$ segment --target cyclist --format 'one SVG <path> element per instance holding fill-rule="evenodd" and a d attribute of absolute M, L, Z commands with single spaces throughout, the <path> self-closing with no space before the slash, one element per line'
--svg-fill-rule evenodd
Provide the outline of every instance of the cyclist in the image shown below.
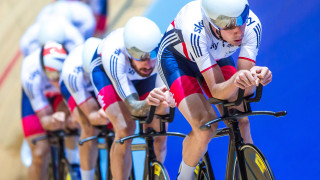
<path fill-rule="evenodd" d="M 22 63 L 21 80 L 23 89 L 22 102 L 22 123 L 25 137 L 32 151 L 32 163 L 28 171 L 29 179 L 46 179 L 49 156 L 50 149 L 48 141 L 39 141 L 34 145 L 32 144 L 32 140 L 45 134 L 45 131 L 52 131 L 62 129 L 65 127 L 74 128 L 78 127 L 73 119 L 69 117 L 69 112 L 66 106 L 62 101 L 62 97 L 59 91 L 59 77 L 63 62 L 67 56 L 67 52 L 61 44 L 51 41 L 46 43 L 40 48 L 36 50 L 25 58 Z M 72 143 L 67 143 L 66 146 L 67 147 L 66 152 L 68 159 L 71 164 L 78 163 L 78 154 L 74 152 L 74 147 Z M 66 141 L 73 141 L 70 139 Z"/>
<path fill-rule="evenodd" d="M 91 37 L 94 33 L 96 27 L 96 23 L 95 18 L 93 12 L 89 6 L 85 3 L 80 1 L 56 1 L 47 5 L 41 10 L 36 19 L 36 22 L 47 21 L 47 17 L 48 18 L 52 16 L 63 16 L 70 23 L 75 27 L 77 28 L 84 38 L 85 39 Z"/>
<path fill-rule="evenodd" d="M 100 108 L 98 103 L 95 98 L 89 75 L 88 64 L 91 60 L 97 47 L 101 41 L 101 39 L 91 37 L 84 44 L 79 46 L 72 50 L 63 65 L 61 76 L 60 86 L 62 94 L 67 103 L 70 110 L 81 127 L 81 139 L 97 135 L 98 131 L 92 125 L 107 125 L 109 122 L 103 109 Z M 81 178 L 84 180 L 94 180 L 95 167 L 97 160 L 98 150 L 97 145 L 97 141 L 91 141 L 79 146 L 80 158 Z"/>
<path fill-rule="evenodd" d="M 235 100 L 239 88 L 245 89 L 245 95 L 251 94 L 259 83 L 266 85 L 271 82 L 272 78 L 271 71 L 266 67 L 256 66 L 256 60 L 261 38 L 261 24 L 257 16 L 250 10 L 247 0 L 202 0 L 200 1 L 193 1 L 184 6 L 180 11 L 174 20 L 169 26 L 159 46 L 158 56 L 159 62 L 159 73 L 170 90 L 175 96 L 175 100 L 179 109 L 192 127 L 192 130 L 184 140 L 183 145 L 183 158 L 178 179 L 193 179 L 193 173 L 196 166 L 200 159 L 207 150 L 207 146 L 213 136 L 218 125 L 217 124 L 207 131 L 200 131 L 199 126 L 217 117 L 216 113 L 203 94 L 202 89 L 207 96 L 225 100 Z M 240 131 L 246 143 L 252 143 L 248 118 L 240 118 L 239 123 Z M 236 68 L 231 56 L 237 49 L 241 49 L 238 59 Z M 241 110 L 242 106 L 237 107 Z"/>
<path fill-rule="evenodd" d="M 164 85 L 157 73 L 156 62 L 156 48 L 162 36 L 159 29 L 155 23 L 148 19 L 143 17 L 132 17 L 126 24 L 124 28 L 116 29 L 107 36 L 98 47 L 96 54 L 90 64 L 91 78 L 99 104 L 104 109 L 106 114 L 113 126 L 115 133 L 115 140 L 125 137 L 134 133 L 136 125 L 130 116 L 147 116 L 151 105 L 157 106 L 156 114 L 164 115 L 169 113 L 168 106 L 175 106 L 172 96 Z M 113 179 L 128 179 L 132 160 L 130 146 L 132 141 L 123 144 L 113 143 L 111 149 L 111 168 Z M 154 143 L 156 157 L 160 162 L 164 161 L 166 154 L 166 137 L 156 137 Z M 159 120 L 157 117 L 149 126 L 159 131 Z"/>
<path fill-rule="evenodd" d="M 51 40 L 58 42 L 64 45 L 68 51 L 70 51 L 77 46 L 83 43 L 84 39 L 79 31 L 62 16 L 51 16 L 42 21 L 38 21 L 31 25 L 23 35 L 20 41 L 20 48 L 23 55 L 26 56 L 33 52 L 35 50 L 39 48 L 45 43 Z"/>
<path fill-rule="evenodd" d="M 86 0 L 86 2 L 91 8 L 94 14 L 96 21 L 96 23 L 95 36 L 99 37 L 105 33 L 107 28 L 108 14 L 108 0 Z"/>

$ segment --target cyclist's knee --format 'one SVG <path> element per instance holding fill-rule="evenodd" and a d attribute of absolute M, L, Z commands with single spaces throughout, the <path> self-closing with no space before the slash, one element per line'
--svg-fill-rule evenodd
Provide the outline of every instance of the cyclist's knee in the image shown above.
<path fill-rule="evenodd" d="M 133 134 L 134 134 L 135 128 L 135 126 L 132 126 L 128 125 L 124 127 L 123 126 L 120 130 L 119 128 L 115 130 L 116 134 L 116 137 L 119 138 L 123 138 L 127 136 L 129 136 Z"/>
<path fill-rule="evenodd" d="M 192 120 L 191 125 L 194 131 L 200 131 L 199 127 L 204 124 L 216 118 L 217 116 L 215 112 L 207 111 L 202 111 L 201 113 L 197 114 L 197 116 L 192 117 Z M 217 127 L 219 125 L 217 124 L 212 124 L 212 128 L 205 131 L 201 131 L 201 132 L 205 132 L 207 131 L 211 133 L 213 133 Z"/>
<path fill-rule="evenodd" d="M 98 130 L 92 126 L 90 125 L 84 125 L 86 126 L 81 126 L 81 138 L 85 138 L 97 135 L 98 134 Z"/>
<path fill-rule="evenodd" d="M 161 151 L 165 151 L 167 148 L 167 137 L 163 137 L 165 136 L 161 137 L 156 137 L 154 140 L 154 144 L 156 144 L 159 148 L 160 146 Z"/>
<path fill-rule="evenodd" d="M 48 160 L 50 153 L 50 148 L 48 143 L 39 143 L 33 148 L 32 149 L 32 159 L 34 160 L 32 160 L 34 164 L 42 164 L 46 162 L 46 160 Z"/>
<path fill-rule="evenodd" d="M 250 125 L 249 120 L 246 116 L 245 118 L 244 118 L 239 119 L 238 123 L 239 121 L 239 127 L 246 127 Z"/>

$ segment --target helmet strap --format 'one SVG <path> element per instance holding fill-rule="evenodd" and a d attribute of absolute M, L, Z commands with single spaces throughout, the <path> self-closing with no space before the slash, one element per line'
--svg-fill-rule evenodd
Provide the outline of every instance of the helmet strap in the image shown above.
<path fill-rule="evenodd" d="M 222 32 L 218 29 L 216 29 L 216 33 L 218 34 L 220 40 L 225 41 L 222 36 L 221 33 Z"/>
<path fill-rule="evenodd" d="M 222 36 L 221 33 L 221 31 L 220 30 L 215 28 L 213 30 L 212 25 L 211 26 L 209 22 L 209 25 L 211 32 L 216 38 L 220 40 L 225 41 Z M 217 33 L 218 36 L 216 36 Z"/>

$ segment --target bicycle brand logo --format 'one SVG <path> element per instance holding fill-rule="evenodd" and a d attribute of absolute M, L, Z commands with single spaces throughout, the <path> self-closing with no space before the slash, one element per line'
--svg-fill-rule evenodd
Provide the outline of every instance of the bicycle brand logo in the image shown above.
<path fill-rule="evenodd" d="M 195 28 L 194 27 L 194 32 L 202 33 L 201 32 L 204 26 L 203 24 L 203 20 L 202 19 L 199 23 L 198 21 L 198 24 L 194 24 Z"/>

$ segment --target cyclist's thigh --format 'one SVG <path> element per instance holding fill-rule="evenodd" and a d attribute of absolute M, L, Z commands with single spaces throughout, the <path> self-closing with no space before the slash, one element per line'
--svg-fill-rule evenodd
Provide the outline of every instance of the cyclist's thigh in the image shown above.
<path fill-rule="evenodd" d="M 30 102 L 27 96 L 24 91 L 23 89 L 22 91 L 22 104 L 21 108 L 22 112 L 22 124 L 24 133 L 24 137 L 27 138 L 36 135 L 44 135 L 45 133 L 45 132 L 40 122 L 40 120 L 36 114 L 33 110 Z"/>
<path fill-rule="evenodd" d="M 64 100 L 67 104 L 68 108 L 72 114 L 73 116 L 79 124 L 80 124 L 81 128 L 86 128 L 84 127 L 90 126 L 90 125 L 89 121 L 81 111 L 77 105 L 76 101 L 75 100 L 68 89 L 64 81 L 61 81 L 60 84 L 60 89 Z M 80 95 L 83 93 L 79 93 Z M 84 92 L 84 89 L 80 89 L 83 90 Z"/>
<path fill-rule="evenodd" d="M 228 80 L 234 75 L 237 71 L 233 58 L 230 56 L 231 57 L 227 57 L 219 60 L 217 62 L 221 70 L 225 80 L 227 81 Z"/>
<path fill-rule="evenodd" d="M 162 53 L 160 61 L 160 66 L 159 70 L 163 80 L 167 84 L 174 96 L 178 108 L 194 129 L 199 129 L 199 125 L 204 123 L 204 121 L 208 121 L 213 119 L 216 115 L 214 110 L 210 104 L 205 97 L 197 80 L 196 76 L 201 74 L 197 69 L 197 65 L 195 63 L 191 62 L 181 59 L 173 54 L 169 49 L 165 49 Z"/>
<path fill-rule="evenodd" d="M 35 134 L 27 137 L 26 139 L 30 148 L 31 149 L 33 158 L 41 159 L 45 160 L 42 158 L 48 158 L 49 152 L 50 152 L 50 148 L 49 141 L 46 139 L 37 141 L 34 145 L 32 141 L 35 140 L 33 139 L 46 135 L 44 134 Z"/>
<path fill-rule="evenodd" d="M 102 65 L 97 65 L 99 66 L 94 67 L 91 73 L 92 83 L 96 92 L 97 96 L 97 100 L 106 113 L 108 117 L 111 122 L 116 133 L 122 131 L 127 135 L 134 133 L 135 127 L 135 122 L 132 120 L 131 115 L 125 104 L 119 96 L 116 91 L 105 71 Z"/>

